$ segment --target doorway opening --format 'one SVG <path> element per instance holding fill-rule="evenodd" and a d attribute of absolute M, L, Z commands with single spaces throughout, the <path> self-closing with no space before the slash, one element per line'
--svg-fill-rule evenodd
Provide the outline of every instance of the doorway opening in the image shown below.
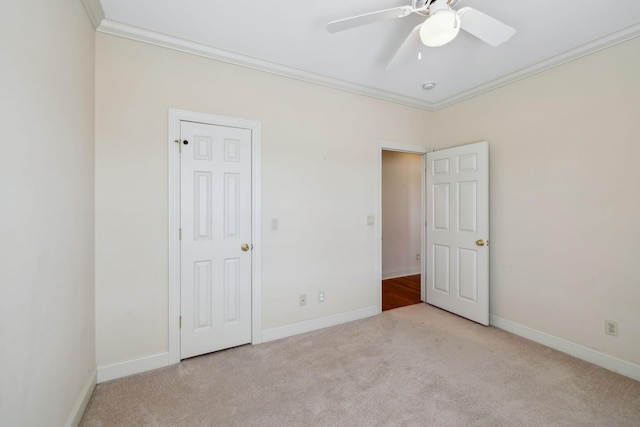
<path fill-rule="evenodd" d="M 379 233 L 380 239 L 380 307 L 381 311 L 418 303 L 425 300 L 424 271 L 425 235 L 424 230 L 425 218 L 425 158 L 427 149 L 419 146 L 389 142 L 380 142 L 380 151 Z"/>

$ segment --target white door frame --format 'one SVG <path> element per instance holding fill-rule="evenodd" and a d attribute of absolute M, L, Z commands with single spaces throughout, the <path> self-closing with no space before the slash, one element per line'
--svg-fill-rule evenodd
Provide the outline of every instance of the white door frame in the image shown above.
<path fill-rule="evenodd" d="M 252 277 L 252 296 L 251 300 L 252 326 L 252 344 L 258 344 L 262 342 L 261 314 L 262 310 L 261 265 L 261 123 L 259 122 L 169 108 L 168 117 L 168 158 L 169 162 L 168 229 L 169 266 L 168 325 L 169 364 L 175 364 L 180 362 L 180 245 L 179 237 L 180 219 L 180 159 L 179 144 L 175 142 L 180 139 L 180 121 L 187 121 L 252 130 L 252 242 L 253 246 L 251 271 Z"/>
<path fill-rule="evenodd" d="M 425 261 L 426 247 L 426 235 L 425 231 L 426 217 L 426 153 L 433 150 L 426 147 L 416 145 L 383 140 L 380 139 L 378 149 L 378 174 L 377 209 L 376 218 L 378 218 L 376 229 L 378 252 L 377 256 L 378 266 L 378 278 L 377 282 L 378 302 L 378 313 L 382 313 L 382 287 L 381 283 L 382 279 L 382 151 L 392 151 L 409 153 L 421 155 L 422 159 L 421 176 L 421 258 L 420 262 L 421 276 L 421 300 L 426 301 Z"/>

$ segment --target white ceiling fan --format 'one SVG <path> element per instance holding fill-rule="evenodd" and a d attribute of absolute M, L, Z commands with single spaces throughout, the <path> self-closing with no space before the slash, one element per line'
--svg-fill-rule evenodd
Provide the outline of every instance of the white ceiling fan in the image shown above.
<path fill-rule="evenodd" d="M 385 20 L 405 17 L 415 13 L 426 17 L 425 21 L 413 29 L 396 53 L 394 58 L 405 48 L 415 42 L 419 35 L 419 40 L 428 47 L 440 47 L 452 41 L 458 34 L 460 29 L 464 30 L 493 47 L 499 46 L 511 38 L 517 30 L 489 16 L 470 7 L 463 7 L 457 10 L 452 9 L 458 4 L 460 0 L 413 0 L 411 5 L 382 10 L 330 22 L 327 26 L 327 31 L 333 33 L 358 27 Z"/>

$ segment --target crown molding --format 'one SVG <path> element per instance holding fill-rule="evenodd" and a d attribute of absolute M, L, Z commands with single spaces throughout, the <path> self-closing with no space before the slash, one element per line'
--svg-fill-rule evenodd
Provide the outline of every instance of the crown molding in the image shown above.
<path fill-rule="evenodd" d="M 95 29 L 98 29 L 102 22 L 105 18 L 105 14 L 101 5 L 100 0 L 82 0 L 82 3 L 91 22 Z"/>
<path fill-rule="evenodd" d="M 105 19 L 98 26 L 97 31 L 183 52 L 216 60 L 306 82 L 367 96 L 391 102 L 425 110 L 432 110 L 432 103 L 417 99 L 403 96 L 390 92 L 329 77 L 240 54 L 172 36 Z"/>
<path fill-rule="evenodd" d="M 464 101 L 520 80 L 640 36 L 640 24 L 634 25 L 553 57 L 486 83 L 433 103 L 354 83 L 294 68 L 191 41 L 149 30 L 110 20 L 105 18 L 99 0 L 82 0 L 88 13 L 98 32 L 130 39 L 219 61 L 327 87 L 429 111 L 435 111 Z"/>
<path fill-rule="evenodd" d="M 636 24 L 619 31 L 611 34 L 588 43 L 522 69 L 468 90 L 438 102 L 432 104 L 432 111 L 438 110 L 483 94 L 501 87 L 526 78 L 572 61 L 608 48 L 640 36 L 640 24 Z"/>

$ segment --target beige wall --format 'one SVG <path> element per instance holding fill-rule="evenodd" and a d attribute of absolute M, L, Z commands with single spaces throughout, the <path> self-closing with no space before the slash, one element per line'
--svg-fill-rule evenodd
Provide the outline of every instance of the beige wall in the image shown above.
<path fill-rule="evenodd" d="M 106 35 L 98 34 L 96 60 L 96 246 L 97 358 L 100 365 L 168 351 L 167 202 L 167 110 L 175 108 L 262 122 L 262 178 L 263 260 L 262 267 L 263 309 L 262 326 L 267 329 L 378 305 L 376 227 L 366 226 L 366 218 L 377 210 L 379 138 L 425 146 L 429 124 L 423 111 Z M 298 307 L 298 294 L 308 294 L 308 306 Z M 270 230 L 270 218 L 279 218 L 279 230 Z M 317 293 L 323 289 L 327 301 L 318 304 Z"/>
<path fill-rule="evenodd" d="M 382 277 L 387 278 L 419 273 L 421 263 L 415 256 L 421 252 L 422 172 L 422 155 L 384 150 L 382 156 Z"/>
<path fill-rule="evenodd" d="M 2 43 L 2 64 L 0 68 L 0 114 L 3 132 L 0 160 L 0 399 L 0 426 L 61 426 L 73 421 L 74 408 L 84 395 L 83 390 L 95 380 L 94 267 L 94 32 L 80 0 L 34 0 L 27 2 L 3 2 L 0 18 L 0 39 Z"/>
<path fill-rule="evenodd" d="M 640 200 L 638 187 L 640 183 L 640 54 L 640 38 L 633 40 L 553 69 L 435 113 L 434 145 L 436 149 L 484 139 L 490 141 L 491 283 L 491 314 L 640 365 L 640 267 L 638 245 L 640 241 Z M 619 321 L 619 336 L 614 338 L 604 334 L 604 318 Z"/>
<path fill-rule="evenodd" d="M 101 34 L 97 36 L 96 128 L 96 228 L 97 358 L 101 365 L 167 351 L 167 108 L 175 108 L 261 121 L 263 128 L 263 328 L 267 329 L 377 305 L 375 228 L 365 226 L 366 217 L 376 211 L 377 140 L 382 139 L 442 148 L 485 139 L 491 142 L 491 314 L 628 361 L 640 364 L 639 269 L 634 248 L 640 237 L 634 219 L 640 215 L 640 201 L 635 195 L 640 176 L 634 160 L 638 157 L 639 65 L 637 39 L 537 75 L 435 113 L 430 113 Z M 604 336 L 604 318 L 619 321 L 620 337 Z M 308 306 L 300 308 L 297 304 L 298 293 L 310 294 Z M 279 231 L 270 231 L 270 218 L 279 218 Z M 326 291 L 326 303 L 315 302 L 318 290 Z"/>

